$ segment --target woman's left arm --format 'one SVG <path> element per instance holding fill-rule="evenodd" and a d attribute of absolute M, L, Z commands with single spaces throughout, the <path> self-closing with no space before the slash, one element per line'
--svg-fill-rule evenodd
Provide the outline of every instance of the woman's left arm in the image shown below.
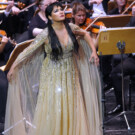
<path fill-rule="evenodd" d="M 94 44 L 91 37 L 90 36 L 88 32 L 82 29 L 78 26 L 72 23 L 69 24 L 73 32 L 76 36 L 81 36 L 82 38 L 82 35 L 84 39 L 88 44 L 91 49 L 92 49 L 92 53 L 90 59 L 89 58 L 90 62 L 91 62 L 95 61 L 94 62 L 97 66 L 99 63 L 99 59 L 97 55 L 96 48 L 94 45 Z"/>
<path fill-rule="evenodd" d="M 88 44 L 92 50 L 92 53 L 90 59 L 90 61 L 91 63 L 94 59 L 94 62 L 97 66 L 99 63 L 99 59 L 97 55 L 96 49 L 91 37 L 90 36 L 88 32 L 84 32 L 84 39 Z"/>

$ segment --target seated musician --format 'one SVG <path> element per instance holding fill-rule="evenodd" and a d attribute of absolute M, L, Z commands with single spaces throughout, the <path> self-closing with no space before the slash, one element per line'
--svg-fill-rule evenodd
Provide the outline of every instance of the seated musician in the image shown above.
<path fill-rule="evenodd" d="M 92 25 L 93 21 L 93 20 L 89 18 L 88 18 L 86 13 L 87 13 L 86 9 L 82 4 L 78 2 L 74 2 L 72 10 L 72 19 L 73 23 L 74 23 L 79 26 L 83 29 L 89 31 L 94 43 L 95 43 L 96 48 L 97 46 L 97 36 L 100 28 L 104 28 L 105 27 L 103 23 L 101 22 L 97 22 L 93 24 Z"/>
<path fill-rule="evenodd" d="M 0 123 L 3 123 L 4 122 L 5 112 L 6 103 L 7 95 L 8 83 L 6 73 L 7 72 L 3 72 L 1 69 L 0 71 Z M 10 54 L 13 50 L 14 49 L 14 45 L 10 43 L 8 38 L 5 36 L 3 36 L 1 40 L 0 47 L 0 66 L 2 66 L 6 64 L 9 58 Z"/>
<path fill-rule="evenodd" d="M 21 34 L 17 40 L 17 44 L 18 43 L 22 42 L 26 40 L 32 39 L 38 35 L 43 29 L 47 27 L 47 19 L 45 15 L 45 10 L 48 4 L 49 6 L 49 4 L 54 2 L 57 0 L 36 0 L 36 4 L 38 8 L 36 12 L 35 13 L 35 14 L 32 18 L 28 27 L 28 30 L 26 31 L 22 34 Z"/>
<path fill-rule="evenodd" d="M 116 8 L 115 8 L 108 12 L 110 13 L 107 13 L 111 15 L 124 14 L 122 13 L 126 14 L 130 14 L 134 15 L 135 13 L 135 6 L 133 6 L 130 8 L 129 9 L 128 7 L 129 5 L 127 0 L 115 0 L 116 4 Z M 128 10 L 126 9 L 128 8 Z M 124 12 L 125 10 L 126 12 Z M 126 11 L 126 10 L 127 10 L 127 11 Z"/>
<path fill-rule="evenodd" d="M 122 111 L 123 107 L 122 109 L 122 88 L 121 81 L 122 83 L 121 76 L 121 61 L 120 63 L 116 65 L 113 69 L 111 73 L 112 84 L 114 88 L 115 93 L 114 91 L 114 93 L 116 98 L 116 107 L 115 107 L 110 111 L 108 113 L 109 115 L 117 113 L 121 111 Z M 130 55 L 125 59 L 124 58 L 123 65 L 123 69 L 124 77 L 130 75 L 134 75 L 135 73 L 135 57 L 134 53 Z M 135 27 L 135 16 L 134 16 L 132 18 L 131 16 L 130 22 L 125 26 L 130 27 Z"/>
<path fill-rule="evenodd" d="M 94 10 L 93 11 L 92 17 L 96 17 L 100 15 L 98 14 L 106 15 L 107 13 L 108 8 L 108 4 L 109 0 L 83 0 L 83 3 L 82 0 L 78 0 L 80 3 L 81 1 L 83 5 L 88 9 Z"/>
<path fill-rule="evenodd" d="M 28 28 L 30 38 L 33 38 L 39 34 L 43 29 L 47 27 L 47 19 L 45 14 L 45 10 L 47 6 L 51 3 L 52 3 L 56 0 L 50 0 L 52 1 L 48 0 L 37 0 L 36 3 L 39 9 L 36 15 L 33 17 L 29 26 L 29 30 Z"/>
<path fill-rule="evenodd" d="M 87 18 L 86 13 L 86 8 L 80 3 L 76 3 L 78 2 L 74 3 L 72 10 L 73 22 L 74 23 L 82 28 L 86 29 L 89 24 L 90 23 L 91 25 L 92 21 L 90 18 Z M 111 64 L 111 56 L 109 55 L 107 56 L 102 56 L 102 62 L 103 63 L 99 64 L 103 66 L 102 72 L 101 70 L 102 74 L 103 83 L 103 87 L 105 87 L 105 85 L 109 82 L 108 78 L 110 77 L 108 77 L 112 69 L 110 62 Z M 87 29 L 89 31 L 93 41 L 96 47 L 98 47 L 98 43 L 97 45 L 98 39 L 98 35 L 99 29 L 90 27 L 90 28 Z M 99 25 L 99 27 L 104 28 L 106 27 L 103 24 L 103 23 L 100 22 L 99 24 L 101 23 L 101 25 Z"/>
<path fill-rule="evenodd" d="M 7 95 L 8 83 L 6 75 L 6 73 L 1 70 L 0 71 L 0 123 L 3 123 L 4 122 L 5 112 L 6 103 Z M 0 33 L 1 38 L 0 47 L 0 66 L 2 66 L 6 64 L 10 55 L 10 54 L 14 48 L 14 46 L 10 43 L 8 38 L 7 37 L 2 35 L 3 34 L 3 31 L 1 31 L 2 33 Z M 0 21 L 3 21 L 7 19 L 9 14 L 10 14 L 11 10 L 12 6 L 13 8 L 14 2 L 12 1 L 8 1 L 8 4 L 5 11 L 3 12 L 5 13 L 1 13 L 0 16 Z"/>
<path fill-rule="evenodd" d="M 0 13 L 0 21 L 4 21 L 8 16 L 9 15 L 14 4 L 14 2 L 12 1 L 8 1 L 8 4 L 5 11 L 3 12 L 5 13 Z"/>
<path fill-rule="evenodd" d="M 8 18 L 8 20 L 3 22 L 1 25 L 2 29 L 3 29 L 7 32 L 8 36 L 9 36 L 15 39 L 16 40 L 20 34 L 21 34 L 26 30 L 30 20 L 34 13 L 34 8 L 32 7 L 33 8 L 28 8 L 27 11 L 23 11 L 22 13 L 22 10 L 23 8 L 29 6 L 29 4 L 33 3 L 33 0 L 14 0 L 15 2 L 14 1 L 14 5 L 11 9 L 11 13 Z"/>

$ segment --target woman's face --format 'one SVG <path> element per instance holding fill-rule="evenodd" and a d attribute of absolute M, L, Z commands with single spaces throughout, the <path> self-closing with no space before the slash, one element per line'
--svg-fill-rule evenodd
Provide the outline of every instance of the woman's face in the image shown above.
<path fill-rule="evenodd" d="M 58 22 L 66 20 L 65 19 L 65 14 L 63 10 L 60 6 L 56 7 L 58 6 L 54 6 L 54 7 L 51 14 L 50 19 L 54 22 Z"/>
<path fill-rule="evenodd" d="M 83 24 L 86 18 L 86 13 L 83 11 L 77 11 L 79 12 L 74 15 L 73 14 L 74 21 L 75 19 L 75 24 L 78 25 Z"/>
<path fill-rule="evenodd" d="M 116 1 L 119 7 L 120 5 L 121 7 L 125 5 L 126 4 L 126 0 L 116 0 Z"/>

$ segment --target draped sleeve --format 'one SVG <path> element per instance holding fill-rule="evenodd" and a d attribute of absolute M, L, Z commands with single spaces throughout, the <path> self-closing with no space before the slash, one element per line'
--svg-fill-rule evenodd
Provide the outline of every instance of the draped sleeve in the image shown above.
<path fill-rule="evenodd" d="M 39 49 L 37 48 L 44 47 L 42 45 L 44 44 L 48 37 L 48 29 L 47 28 L 45 29 L 40 33 L 42 34 L 39 34 L 29 46 L 30 47 L 28 47 L 21 53 L 20 54 L 17 58 L 15 62 L 16 66 L 17 65 L 25 60 L 29 58 L 29 56 L 30 56 L 35 52 Z"/>
<path fill-rule="evenodd" d="M 40 72 L 43 60 L 44 60 L 44 49 L 45 41 L 48 40 L 48 28 L 44 29 L 42 33 L 37 36 L 34 40 L 17 58 L 15 62 L 15 76 L 11 82 L 9 82 L 6 111 L 5 122 L 5 129 L 3 133 L 3 134 L 8 135 L 26 135 L 29 130 L 29 128 L 34 128 L 34 125 L 31 124 L 33 120 L 33 117 L 35 110 L 37 99 L 38 92 L 39 88 L 39 84 Z"/>
<path fill-rule="evenodd" d="M 102 116 L 103 118 L 102 109 L 102 104 L 101 100 L 102 94 L 101 89 L 102 91 L 101 83 L 100 72 L 99 67 L 94 64 L 94 63 L 89 61 L 89 59 L 92 53 L 92 51 L 90 47 L 86 41 L 82 38 L 78 38 L 77 40 L 79 44 L 79 49 L 78 56 L 74 55 L 75 57 L 75 61 L 76 61 L 80 76 L 80 80 L 82 88 L 82 94 L 85 102 L 85 106 L 87 111 L 87 113 L 89 120 L 89 128 L 92 130 L 94 130 L 90 128 L 93 127 L 94 124 L 97 124 L 95 123 L 93 123 L 93 125 L 90 125 L 94 118 L 96 120 L 100 127 L 102 127 Z M 70 26 L 73 32 L 75 30 L 83 32 L 85 30 L 83 30 L 76 25 L 71 23 L 70 22 Z M 91 113 L 91 108 L 92 110 L 94 105 L 94 110 L 93 112 L 95 113 Z M 89 103 L 93 103 L 93 106 L 92 104 Z M 97 117 L 98 115 L 98 119 Z"/>

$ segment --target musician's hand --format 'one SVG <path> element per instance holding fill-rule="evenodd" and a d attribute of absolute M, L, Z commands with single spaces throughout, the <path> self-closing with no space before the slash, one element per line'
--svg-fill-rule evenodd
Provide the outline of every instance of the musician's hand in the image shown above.
<path fill-rule="evenodd" d="M 135 6 L 133 6 L 132 9 L 132 15 L 135 16 Z"/>
<path fill-rule="evenodd" d="M 13 15 L 18 15 L 20 13 L 20 9 L 15 6 L 14 7 L 13 5 L 12 10 Z"/>
<path fill-rule="evenodd" d="M 89 0 L 89 4 L 95 4 L 99 5 L 103 0 Z"/>
<path fill-rule="evenodd" d="M 89 60 L 89 61 L 94 63 L 95 65 L 99 65 L 99 59 L 96 52 L 92 52 L 91 56 Z"/>
<path fill-rule="evenodd" d="M 6 7 L 6 11 L 9 12 L 10 12 L 11 9 L 14 5 L 14 1 L 8 1 L 8 6 Z"/>
<path fill-rule="evenodd" d="M 1 44 L 6 44 L 8 42 L 8 38 L 5 36 L 3 36 L 1 42 Z"/>
<path fill-rule="evenodd" d="M 50 0 L 52 4 L 53 3 L 59 1 L 57 0 Z"/>
<path fill-rule="evenodd" d="M 106 29 L 106 27 L 101 25 L 100 24 L 100 29 Z"/>

